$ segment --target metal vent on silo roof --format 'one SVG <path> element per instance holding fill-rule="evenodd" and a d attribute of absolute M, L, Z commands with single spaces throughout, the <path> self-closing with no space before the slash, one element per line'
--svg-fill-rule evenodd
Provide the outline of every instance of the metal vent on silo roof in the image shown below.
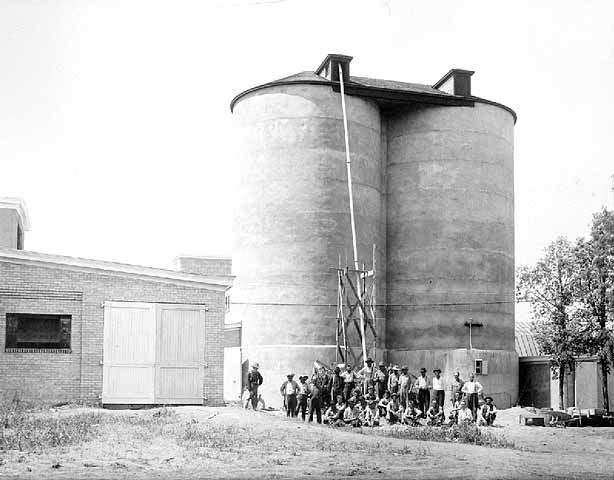
<path fill-rule="evenodd" d="M 433 88 L 440 90 L 453 95 L 464 96 L 471 96 L 471 76 L 476 72 L 462 69 L 452 69 L 447 73 L 437 82 L 433 86 Z"/>
<path fill-rule="evenodd" d="M 350 72 L 349 65 L 353 58 L 350 56 L 338 54 L 328 54 L 321 64 L 316 70 L 315 73 L 329 80 L 339 82 L 339 65 L 341 65 L 343 76 L 343 80 L 346 84 L 350 79 Z"/>

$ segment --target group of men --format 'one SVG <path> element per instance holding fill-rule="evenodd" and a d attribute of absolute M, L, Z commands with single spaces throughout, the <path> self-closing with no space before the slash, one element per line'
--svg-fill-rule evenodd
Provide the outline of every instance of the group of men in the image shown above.
<path fill-rule="evenodd" d="M 439 368 L 434 369 L 432 378 L 428 378 L 426 368 L 421 368 L 418 378 L 411 375 L 407 366 L 387 365 L 381 361 L 376 369 L 373 360 L 368 357 L 363 368 L 355 372 L 348 363 L 343 371 L 338 366 L 330 373 L 324 369 L 316 370 L 312 376 L 301 375 L 296 382 L 294 373 L 289 373 L 280 388 L 287 417 L 300 417 L 304 420 L 313 421 L 314 413 L 318 423 L 322 423 L 322 411 L 324 411 L 324 422 L 337 425 L 361 425 L 376 426 L 385 421 L 389 424 L 400 423 L 416 426 L 424 424 L 422 418 L 430 425 L 438 425 L 471 422 L 490 426 L 496 417 L 496 408 L 491 397 L 482 398 L 483 387 L 471 374 L 469 380 L 464 382 L 457 371 L 448 390 L 445 385 Z M 446 420 L 444 409 L 446 390 L 450 391 L 452 407 Z"/>

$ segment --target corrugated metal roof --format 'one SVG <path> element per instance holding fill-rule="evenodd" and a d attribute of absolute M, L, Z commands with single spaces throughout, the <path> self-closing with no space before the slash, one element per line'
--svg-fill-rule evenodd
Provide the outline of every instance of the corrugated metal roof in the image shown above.
<path fill-rule="evenodd" d="M 538 346 L 534 338 L 534 336 L 531 330 L 531 322 L 516 321 L 515 328 L 515 348 L 519 357 L 526 357 L 541 356 Z"/>

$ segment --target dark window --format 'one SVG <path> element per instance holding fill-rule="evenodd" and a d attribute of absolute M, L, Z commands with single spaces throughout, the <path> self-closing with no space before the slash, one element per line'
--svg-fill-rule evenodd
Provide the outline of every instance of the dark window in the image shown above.
<path fill-rule="evenodd" d="M 5 349 L 10 352 L 11 349 L 44 350 L 69 350 L 71 343 L 71 315 L 26 314 L 20 313 L 6 313 L 6 338 Z"/>
<path fill-rule="evenodd" d="M 23 239 L 24 241 L 23 231 L 20 225 L 18 225 L 17 228 L 17 249 L 19 250 L 23 250 L 24 246 L 24 244 Z"/>

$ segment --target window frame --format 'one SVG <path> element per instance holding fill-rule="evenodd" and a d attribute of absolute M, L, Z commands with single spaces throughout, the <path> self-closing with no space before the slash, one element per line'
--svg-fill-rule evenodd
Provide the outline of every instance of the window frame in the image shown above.
<path fill-rule="evenodd" d="M 4 351 L 7 353 L 72 353 L 72 314 L 66 314 L 31 313 L 15 312 L 7 312 L 5 315 L 5 346 Z M 32 319 L 40 320 L 54 321 L 58 323 L 56 327 L 59 338 L 58 342 L 19 342 L 18 337 L 20 329 L 20 322 L 25 322 Z"/>

